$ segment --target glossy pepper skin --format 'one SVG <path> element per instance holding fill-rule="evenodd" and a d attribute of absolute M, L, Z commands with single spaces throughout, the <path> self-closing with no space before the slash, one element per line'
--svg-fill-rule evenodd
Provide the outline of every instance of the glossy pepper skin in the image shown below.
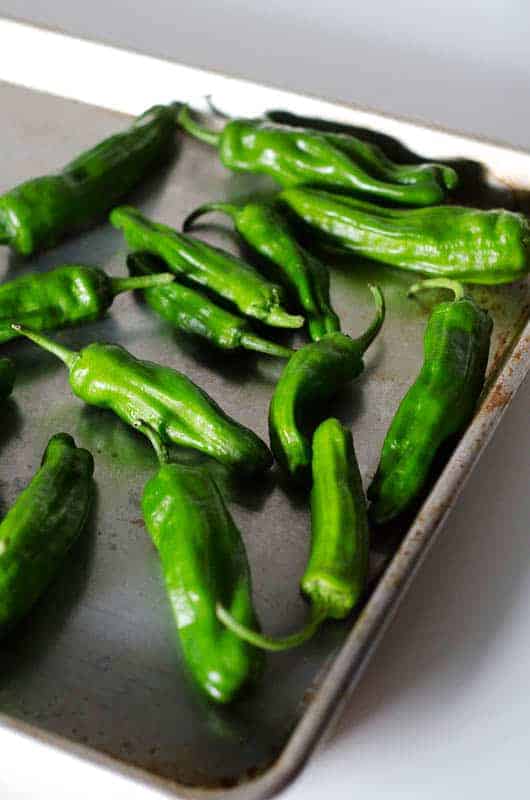
<path fill-rule="evenodd" d="M 77 353 L 34 331 L 15 325 L 16 330 L 62 360 L 69 370 L 69 383 L 74 394 L 88 404 L 110 409 L 129 425 L 137 428 L 141 423 L 159 436 L 164 444 L 173 444 L 197 450 L 242 473 L 253 473 L 263 471 L 271 466 L 272 458 L 267 446 L 250 430 L 229 417 L 208 394 L 179 371 L 147 361 L 139 360 L 118 344 L 92 343 Z"/>
<path fill-rule="evenodd" d="M 383 208 L 362 201 L 308 188 L 296 188 L 283 191 L 279 196 L 280 201 L 330 243 L 346 251 L 352 251 L 368 258 L 421 274 L 444 277 L 480 284 L 500 284 L 512 282 L 525 276 L 530 268 L 530 224 L 524 215 L 502 209 L 484 210 L 454 206 L 440 206 L 422 209 L 402 210 Z"/>
<path fill-rule="evenodd" d="M 351 433 L 342 427 L 338 420 L 329 417 L 318 427 L 313 437 L 311 509 L 311 549 L 308 563 L 301 581 L 301 588 L 311 605 L 311 617 L 309 623 L 297 633 L 281 638 L 268 637 L 235 620 L 228 610 L 220 605 L 217 615 L 232 631 L 246 641 L 265 650 L 280 651 L 298 646 L 309 639 L 325 619 L 343 619 L 351 612 L 363 595 L 368 575 L 369 535 L 366 506 L 359 469 L 355 455 Z"/>
<path fill-rule="evenodd" d="M 240 206 L 231 203 L 219 202 L 205 204 L 190 214 L 184 222 L 183 229 L 187 230 L 196 219 L 209 212 L 219 212 L 229 215 L 234 222 L 237 231 L 247 245 L 274 266 L 279 280 L 296 300 L 308 322 L 309 333 L 312 340 L 317 342 L 324 334 L 340 330 L 339 318 L 332 308 L 330 300 L 330 277 L 327 267 L 298 243 L 288 224 L 272 203 L 267 201 L 256 201 Z"/>
<path fill-rule="evenodd" d="M 392 164 L 379 149 L 354 137 L 274 124 L 263 120 L 232 119 L 226 123 L 222 131 L 216 132 L 204 128 L 191 118 L 188 107 L 182 106 L 178 119 L 182 128 L 191 135 L 218 148 L 219 157 L 224 166 L 235 171 L 267 174 L 284 186 L 314 185 L 348 190 L 357 194 L 366 194 L 388 201 L 410 205 L 422 206 L 442 202 L 448 189 L 456 185 L 458 176 L 451 168 L 438 165 L 424 165 L 424 170 Z"/>
<path fill-rule="evenodd" d="M 261 654 L 227 629 L 216 617 L 216 606 L 220 601 L 239 622 L 255 628 L 257 621 L 252 604 L 250 576 L 244 545 L 239 532 L 214 481 L 205 468 L 164 462 L 154 477 L 149 480 L 143 492 L 142 509 L 146 526 L 159 553 L 168 594 L 185 660 L 197 683 L 210 699 L 218 703 L 229 703 L 251 679 L 257 676 L 262 666 Z"/>
<path fill-rule="evenodd" d="M 177 329 L 205 339 L 215 346 L 223 350 L 246 349 L 287 359 L 293 354 L 290 349 L 264 339 L 253 332 L 248 320 L 234 314 L 217 305 L 204 294 L 175 281 L 169 285 L 143 289 L 143 294 L 148 305 L 161 317 Z M 149 254 L 140 252 L 131 254 L 127 257 L 127 265 L 132 276 L 143 276 L 156 275 L 160 267 L 160 262 Z"/>
<path fill-rule="evenodd" d="M 13 321 L 29 324 L 34 330 L 50 330 L 98 319 L 107 311 L 117 294 L 135 289 L 172 282 L 174 278 L 173 274 L 166 273 L 141 279 L 121 278 L 111 277 L 98 268 L 80 265 L 65 265 L 45 273 L 24 276 L 0 285 L 0 342 L 5 342 L 17 336 L 11 325 Z"/>
<path fill-rule="evenodd" d="M 170 227 L 150 221 L 137 210 L 131 207 L 123 206 L 113 210 L 109 218 L 114 227 L 121 229 L 129 246 L 134 250 L 148 252 L 162 259 L 170 270 L 208 289 L 232 303 L 244 314 L 256 318 L 269 325 L 290 328 L 301 327 L 304 318 L 287 314 L 281 306 L 282 292 L 280 287 L 268 281 L 249 265 L 227 252 L 180 233 Z"/>
<path fill-rule="evenodd" d="M 51 437 L 44 454 L 41 467 L 10 509 L 0 525 L 0 634 L 4 634 L 29 611 L 61 567 L 64 557 L 83 529 L 90 509 L 93 497 L 93 459 L 88 451 L 76 447 L 73 439 L 64 432 Z"/>
<path fill-rule="evenodd" d="M 0 401 L 7 399 L 12 392 L 14 386 L 16 375 L 15 367 L 11 359 L 3 357 L 4 358 L 0 358 Z"/>
<path fill-rule="evenodd" d="M 385 523 L 410 508 L 421 495 L 429 478 L 433 462 L 441 446 L 451 438 L 461 434 L 472 418 L 484 383 L 493 324 L 488 312 L 478 306 L 473 299 L 465 295 L 461 284 L 443 279 L 432 279 L 412 287 L 411 294 L 422 288 L 449 288 L 455 292 L 455 300 L 440 303 L 434 308 L 427 325 L 424 341 L 424 361 L 419 375 L 402 400 L 385 438 L 377 471 L 367 495 L 371 501 L 370 515 L 376 523 Z"/>
<path fill-rule="evenodd" d="M 269 428 L 272 450 L 281 467 L 296 480 L 306 480 L 311 460 L 311 444 L 306 432 L 308 415 L 314 416 L 315 408 L 320 408 L 343 386 L 364 371 L 363 354 L 376 337 L 383 323 L 385 314 L 384 298 L 378 287 L 370 287 L 376 302 L 376 317 L 364 334 L 356 340 L 345 334 L 338 332 L 325 335 L 320 341 L 309 344 L 295 352 L 285 367 L 274 391 L 269 410 Z"/>
<path fill-rule="evenodd" d="M 69 163 L 57 174 L 32 179 L 10 190 L 0 197 L 0 242 L 8 244 L 20 254 L 28 256 L 40 250 L 54 246 L 67 235 L 97 223 L 110 208 L 142 180 L 150 175 L 153 169 L 170 155 L 175 136 L 177 105 L 151 107 L 125 131 L 107 138 Z"/>

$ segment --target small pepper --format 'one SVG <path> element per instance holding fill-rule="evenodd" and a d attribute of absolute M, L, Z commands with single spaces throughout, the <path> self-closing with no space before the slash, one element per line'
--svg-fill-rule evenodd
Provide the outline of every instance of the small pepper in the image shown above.
<path fill-rule="evenodd" d="M 73 351 L 34 331 L 15 325 L 15 330 L 62 360 L 69 370 L 69 383 L 74 394 L 88 404 L 112 410 L 126 423 L 137 428 L 140 421 L 157 434 L 164 443 L 195 449 L 216 459 L 221 463 L 247 474 L 262 471 L 272 466 L 272 457 L 264 442 L 251 431 L 229 417 L 208 394 L 180 372 L 152 362 L 139 360 L 118 344 L 93 343 L 79 351 Z"/>
<path fill-rule="evenodd" d="M 150 176 L 154 168 L 169 157 L 174 142 L 178 104 L 166 106 L 154 106 L 137 119 L 127 131 L 109 137 L 68 164 L 59 173 L 30 180 L 10 190 L 0 197 L 0 243 L 8 244 L 20 254 L 28 256 L 40 250 L 54 246 L 67 235 L 96 224 L 111 207 L 145 178 Z"/>
<path fill-rule="evenodd" d="M 0 285 L 0 342 L 5 342 L 17 336 L 11 325 L 12 321 L 29 323 L 33 330 L 57 329 L 66 326 L 97 319 L 105 313 L 118 293 L 173 282 L 174 276 L 170 273 L 134 278 L 121 278 L 111 277 L 98 268 L 80 265 L 65 265 L 45 273 L 24 276 Z"/>
<path fill-rule="evenodd" d="M 12 392 L 14 386 L 16 375 L 14 364 L 9 358 L 2 357 L 0 360 L 0 401 L 7 399 Z"/>
<path fill-rule="evenodd" d="M 167 226 L 150 221 L 134 208 L 123 206 L 113 210 L 109 218 L 114 227 L 122 230 L 128 244 L 133 250 L 146 251 L 162 259 L 170 270 L 208 289 L 232 303 L 244 314 L 258 319 L 271 326 L 297 328 L 303 326 L 303 317 L 289 315 L 281 306 L 282 292 L 280 287 L 268 281 L 249 265 L 227 252 L 186 235 L 181 234 Z"/>
<path fill-rule="evenodd" d="M 342 427 L 338 420 L 331 418 L 320 424 L 313 437 L 311 509 L 311 548 L 309 560 L 301 582 L 301 590 L 311 603 L 311 617 L 307 625 L 297 633 L 281 638 L 274 638 L 262 634 L 236 619 L 220 602 L 217 611 L 218 618 L 234 633 L 249 643 L 266 650 L 281 651 L 298 646 L 312 637 L 322 622 L 327 619 L 343 619 L 352 611 L 363 595 L 368 575 L 369 535 L 366 506 L 358 464 L 355 455 L 351 433 Z"/>
<path fill-rule="evenodd" d="M 217 485 L 204 467 L 168 463 L 163 448 L 153 440 L 161 462 L 159 470 L 146 484 L 142 499 L 142 510 L 146 526 L 159 554 L 168 594 L 185 660 L 195 680 L 208 697 L 218 703 L 229 703 L 248 682 L 259 674 L 262 664 L 261 654 L 224 627 L 216 618 L 216 605 L 221 602 L 239 623 L 253 627 L 258 624 L 252 604 L 250 575 L 246 553 L 240 533 L 226 507 Z"/>
<path fill-rule="evenodd" d="M 385 315 L 384 298 L 379 288 L 370 286 L 376 305 L 376 317 L 365 332 L 356 340 L 343 333 L 338 332 L 325 335 L 319 342 L 309 344 L 295 352 L 285 367 L 274 391 L 269 410 L 269 427 L 272 450 L 278 462 L 294 479 L 302 480 L 306 478 L 311 459 L 310 441 L 304 431 L 307 427 L 307 418 L 314 415 L 315 409 L 327 402 L 341 387 L 359 375 L 364 370 L 363 354 L 377 336 L 383 323 Z"/>
<path fill-rule="evenodd" d="M 228 214 L 234 222 L 237 232 L 250 247 L 274 266 L 279 280 L 296 300 L 307 319 L 310 336 L 313 341 L 320 339 L 324 334 L 340 330 L 340 322 L 330 303 L 330 277 L 326 266 L 298 243 L 289 226 L 275 208 L 273 203 L 266 201 L 254 201 L 239 207 L 233 203 L 217 202 L 204 204 L 189 215 L 183 225 L 183 230 L 187 230 L 204 213 L 217 212 Z"/>
<path fill-rule="evenodd" d="M 65 555 L 83 530 L 93 500 L 93 459 L 88 451 L 76 447 L 74 441 L 68 434 L 60 433 L 51 438 L 45 451 L 40 468 L 5 516 L 0 526 L 0 634 L 4 634 L 27 613 L 42 594 L 63 563 Z"/>
<path fill-rule="evenodd" d="M 241 348 L 283 358 L 289 358 L 292 354 L 292 350 L 258 336 L 252 329 L 248 320 L 238 316 L 217 305 L 203 293 L 174 281 L 171 285 L 146 288 L 143 293 L 148 305 L 160 316 L 176 328 L 187 333 L 202 337 L 221 349 L 230 350 Z M 132 275 L 154 277 L 160 268 L 160 262 L 154 257 L 142 252 L 130 254 L 127 258 L 127 265 Z"/>
<path fill-rule="evenodd" d="M 237 172 L 263 173 L 273 177 L 284 187 L 308 184 L 349 190 L 354 193 L 367 194 L 393 202 L 419 206 L 442 202 L 447 189 L 455 187 L 458 179 L 454 169 L 440 165 L 423 165 L 423 169 L 394 165 L 375 147 L 350 136 L 274 124 L 263 120 L 232 119 L 218 132 L 207 129 L 192 119 L 188 107 L 182 106 L 177 120 L 185 131 L 196 138 L 218 148 L 220 159 L 224 166 Z"/>
<path fill-rule="evenodd" d="M 294 188 L 283 191 L 279 196 L 280 201 L 333 245 L 337 245 L 344 251 L 352 251 L 368 258 L 421 274 L 460 279 L 469 283 L 488 284 L 508 283 L 524 277 L 530 269 L 530 224 L 524 215 L 502 209 L 484 210 L 454 206 L 440 206 L 422 209 L 400 210 L 379 207 L 359 200 L 307 188 Z"/>
<path fill-rule="evenodd" d="M 488 312 L 478 306 L 473 299 L 465 295 L 461 284 L 447 279 L 431 279 L 411 287 L 409 294 L 413 295 L 424 288 L 446 288 L 454 292 L 454 300 L 437 304 L 429 319 L 424 337 L 424 362 L 418 377 L 403 398 L 385 438 L 378 469 L 368 492 L 371 501 L 370 514 L 376 523 L 385 523 L 410 508 L 422 493 L 428 480 L 434 460 L 442 445 L 450 439 L 461 434 L 473 416 L 483 386 L 487 364 L 493 323 Z"/>

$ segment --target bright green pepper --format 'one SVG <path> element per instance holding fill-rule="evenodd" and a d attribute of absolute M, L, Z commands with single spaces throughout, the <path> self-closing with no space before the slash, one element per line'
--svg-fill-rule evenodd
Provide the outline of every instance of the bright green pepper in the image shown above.
<path fill-rule="evenodd" d="M 22 255 L 30 255 L 41 249 L 52 247 L 69 234 L 96 224 L 110 208 L 142 180 L 150 175 L 158 164 L 169 157 L 174 142 L 177 104 L 166 106 L 154 106 L 137 119 L 129 129 L 106 139 L 65 166 L 59 173 L 30 180 L 12 189 L 0 197 L 0 242 L 8 244 Z"/>
<path fill-rule="evenodd" d="M 294 479 L 302 480 L 306 478 L 311 459 L 311 446 L 305 431 L 309 414 L 314 417 L 315 409 L 327 402 L 339 389 L 359 375 L 364 368 L 363 355 L 378 334 L 385 318 L 385 308 L 383 295 L 378 287 L 370 287 L 376 303 L 376 317 L 362 336 L 356 339 L 339 332 L 327 334 L 318 342 L 309 344 L 295 352 L 285 367 L 273 394 L 269 411 L 269 427 L 272 450 L 278 462 Z"/>
<path fill-rule="evenodd" d="M 453 188 L 457 182 L 457 175 L 451 168 L 438 165 L 424 165 L 422 169 L 395 165 L 384 156 L 379 149 L 354 137 L 274 124 L 262 120 L 234 119 L 228 121 L 221 132 L 207 130 L 192 119 L 188 107 L 183 106 L 177 118 L 181 127 L 191 135 L 218 148 L 220 159 L 224 166 L 237 172 L 263 173 L 273 177 L 283 186 L 316 185 L 345 189 L 355 193 L 367 194 L 398 203 L 421 206 L 442 202 L 447 188 Z"/>
<path fill-rule="evenodd" d="M 454 292 L 455 300 L 438 304 L 433 311 L 427 325 L 424 342 L 424 362 L 418 377 L 402 400 L 385 438 L 378 469 L 368 492 L 371 501 L 370 514 L 376 523 L 387 522 L 411 507 L 420 497 L 426 485 L 436 456 L 445 442 L 461 434 L 473 416 L 483 386 L 488 357 L 493 324 L 489 313 L 478 306 L 473 299 L 465 295 L 462 285 L 446 279 L 431 279 L 412 287 L 409 294 L 414 294 L 422 288 L 447 288 Z"/>
<path fill-rule="evenodd" d="M 272 202 L 264 201 L 254 201 L 241 206 L 232 203 L 218 202 L 204 204 L 189 215 L 183 225 L 183 230 L 187 230 L 193 222 L 205 213 L 218 212 L 228 214 L 234 222 L 236 229 L 245 242 L 261 256 L 265 257 L 270 265 L 274 265 L 278 278 L 295 299 L 307 318 L 311 340 L 318 341 L 324 334 L 340 330 L 340 322 L 330 303 L 330 277 L 326 266 L 298 243 L 288 224 L 275 208 Z"/>
<path fill-rule="evenodd" d="M 165 261 L 168 268 L 178 275 L 184 275 L 190 280 L 203 286 L 232 303 L 244 314 L 258 319 L 272 326 L 295 328 L 303 326 L 303 317 L 289 315 L 281 306 L 282 288 L 266 280 L 249 265 L 227 252 L 186 235 L 181 234 L 167 226 L 150 221 L 135 208 L 123 206 L 113 210 L 110 216 L 111 223 L 117 228 L 122 230 L 129 246 L 134 250 L 149 252 Z"/>
<path fill-rule="evenodd" d="M 12 392 L 16 376 L 15 368 L 13 363 L 9 358 L 0 358 L 0 401 L 7 399 Z"/>
<path fill-rule="evenodd" d="M 490 284 L 508 283 L 524 277 L 530 269 L 530 224 L 524 215 L 502 209 L 484 210 L 454 206 L 444 206 L 411 210 L 398 210 L 379 207 L 362 201 L 308 188 L 284 190 L 279 196 L 279 200 L 328 241 L 346 251 L 352 251 L 371 259 L 422 274 L 460 279 L 469 283 Z"/>
<path fill-rule="evenodd" d="M 160 316 L 176 328 L 187 333 L 204 338 L 221 349 L 230 350 L 242 348 L 288 359 L 292 354 L 292 350 L 258 336 L 252 329 L 248 320 L 237 316 L 216 304 L 204 294 L 174 281 L 171 285 L 144 289 L 144 296 L 149 306 Z M 131 253 L 127 258 L 127 265 L 132 275 L 154 277 L 160 268 L 160 262 L 149 253 Z"/>
<path fill-rule="evenodd" d="M 97 319 L 105 313 L 118 293 L 173 282 L 174 276 L 170 273 L 134 278 L 121 278 L 111 277 L 98 268 L 80 265 L 65 265 L 45 273 L 28 275 L 0 285 L 0 342 L 5 342 L 17 336 L 11 325 L 13 321 L 29 324 L 33 330 L 57 329 L 66 326 Z"/>
<path fill-rule="evenodd" d="M 51 438 L 44 454 L 41 467 L 10 509 L 0 525 L 0 634 L 4 634 L 30 610 L 59 570 L 66 554 L 84 528 L 93 497 L 93 459 L 88 451 L 76 447 L 74 441 L 68 434 L 60 433 Z"/>
<path fill-rule="evenodd" d="M 301 582 L 301 590 L 311 603 L 311 619 L 301 631 L 283 638 L 272 638 L 251 629 L 248 624 L 238 621 L 220 602 L 217 613 L 219 618 L 228 628 L 245 641 L 266 650 L 281 651 L 298 646 L 310 638 L 325 619 L 343 619 L 352 611 L 363 595 L 368 576 L 369 536 L 366 506 L 359 469 L 355 455 L 351 433 L 342 427 L 338 420 L 331 418 L 320 424 L 313 437 L 311 512 L 311 548 L 309 560 Z"/>
<path fill-rule="evenodd" d="M 112 410 L 127 424 L 137 428 L 141 423 L 156 433 L 164 443 L 195 449 L 216 459 L 227 466 L 237 468 L 243 473 L 259 472 L 272 466 L 272 457 L 264 442 L 251 431 L 231 418 L 199 387 L 183 374 L 170 368 L 136 358 L 118 344 L 92 343 L 77 353 L 34 331 L 15 325 L 17 331 L 62 360 L 69 370 L 69 383 L 74 394 L 88 404 Z"/>

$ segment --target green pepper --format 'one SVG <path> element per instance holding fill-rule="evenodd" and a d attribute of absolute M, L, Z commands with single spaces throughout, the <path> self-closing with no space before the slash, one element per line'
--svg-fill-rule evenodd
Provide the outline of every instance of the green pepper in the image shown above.
<path fill-rule="evenodd" d="M 221 602 L 240 623 L 253 627 L 258 624 L 252 604 L 250 575 L 245 548 L 239 532 L 212 477 L 204 467 L 168 463 L 162 449 L 153 440 L 162 462 L 159 470 L 146 484 L 142 499 L 142 510 L 146 526 L 159 554 L 166 585 L 184 657 L 190 671 L 200 688 L 213 700 L 219 703 L 230 703 L 246 683 L 258 675 L 262 665 L 261 654 L 224 627 L 216 618 L 216 605 Z"/>
<path fill-rule="evenodd" d="M 270 264 L 275 266 L 278 278 L 295 299 L 308 320 L 308 326 L 311 339 L 315 341 L 321 338 L 324 334 L 340 330 L 340 322 L 330 303 L 330 277 L 326 266 L 300 245 L 292 233 L 288 224 L 274 207 L 273 203 L 266 201 L 254 201 L 239 207 L 232 203 L 218 202 L 204 204 L 189 215 L 183 225 L 183 230 L 187 230 L 196 219 L 208 212 L 219 212 L 227 214 L 233 219 L 236 229 L 245 242 L 256 252 L 267 259 Z"/>
<path fill-rule="evenodd" d="M 303 317 L 289 315 L 281 306 L 282 292 L 280 287 L 268 281 L 249 265 L 227 252 L 186 235 L 181 234 L 167 226 L 150 221 L 135 208 L 123 206 L 113 210 L 110 216 L 111 223 L 117 228 L 122 230 L 128 244 L 133 250 L 146 251 L 162 259 L 170 270 L 208 289 L 236 306 L 242 313 L 260 320 L 272 326 L 297 328 L 303 325 Z"/>
<path fill-rule="evenodd" d="M 437 304 L 429 319 L 424 337 L 424 362 L 418 377 L 402 400 L 385 438 L 378 469 L 368 492 L 371 502 L 370 515 L 377 524 L 387 522 L 411 507 L 420 497 L 426 485 L 436 456 L 445 442 L 461 434 L 473 416 L 483 386 L 488 357 L 493 324 L 490 315 L 467 296 L 459 283 L 445 279 L 431 279 L 412 287 L 409 293 L 414 294 L 423 288 L 446 288 L 454 291 L 454 300 Z"/>
<path fill-rule="evenodd" d="M 285 367 L 274 391 L 269 410 L 269 427 L 272 450 L 279 464 L 295 479 L 302 480 L 306 478 L 311 459 L 310 442 L 304 430 L 308 425 L 308 416 L 313 417 L 317 408 L 324 404 L 344 385 L 359 375 L 364 370 L 363 354 L 376 337 L 383 323 L 385 315 L 384 298 L 379 288 L 370 286 L 376 305 L 376 317 L 365 332 L 357 340 L 339 332 L 324 335 L 320 341 L 309 344 L 295 352 Z"/>
<path fill-rule="evenodd" d="M 107 311 L 116 295 L 122 292 L 168 283 L 175 279 L 170 273 L 134 278 L 121 278 L 111 277 L 98 268 L 80 265 L 65 265 L 45 273 L 28 275 L 0 285 L 0 342 L 5 342 L 17 336 L 11 325 L 12 321 L 28 323 L 35 330 L 55 329 L 97 319 Z"/>
<path fill-rule="evenodd" d="M 143 179 L 149 177 L 155 167 L 170 155 L 175 136 L 177 104 L 166 106 L 154 106 L 137 119 L 127 131 L 109 137 L 68 164 L 59 173 L 30 180 L 10 190 L 0 197 L 0 242 L 8 244 L 22 255 L 31 255 L 37 251 L 54 246 L 67 235 L 97 223 L 109 209 Z"/>
<path fill-rule="evenodd" d="M 446 190 L 455 186 L 458 179 L 456 172 L 449 167 L 432 164 L 412 167 L 408 165 L 395 165 L 376 147 L 354 137 L 274 124 L 262 120 L 242 119 L 230 119 L 219 133 L 206 129 L 191 118 L 188 107 L 182 106 L 177 119 L 182 128 L 194 137 L 218 148 L 220 159 L 224 166 L 237 172 L 263 173 L 272 177 L 285 187 L 309 184 L 345 189 L 355 193 L 367 194 L 393 202 L 422 206 L 441 202 L 445 198 Z"/>
<path fill-rule="evenodd" d="M 0 633 L 4 634 L 30 610 L 59 570 L 67 552 L 81 533 L 90 510 L 93 497 L 93 459 L 88 451 L 76 447 L 73 438 L 61 432 L 51 438 L 43 456 L 41 467 L 10 509 L 0 525 Z"/>
<path fill-rule="evenodd" d="M 355 455 L 351 433 L 342 427 L 338 420 L 331 418 L 320 424 L 313 437 L 311 509 L 311 548 L 309 560 L 301 582 L 301 591 L 311 602 L 311 617 L 307 625 L 298 632 L 283 638 L 272 638 L 251 629 L 249 625 L 238 620 L 219 602 L 217 613 L 219 619 L 234 633 L 249 643 L 266 650 L 281 651 L 298 646 L 310 638 L 325 619 L 343 619 L 352 611 L 363 595 L 368 576 L 369 536 L 366 506 L 358 464 Z"/>
<path fill-rule="evenodd" d="M 293 354 L 290 349 L 262 338 L 255 333 L 247 320 L 228 311 L 216 304 L 204 294 L 174 281 L 171 285 L 144 289 L 144 296 L 149 306 L 160 316 L 176 328 L 187 333 L 204 338 L 219 348 L 227 350 L 242 348 L 288 359 Z M 154 277 L 160 268 L 158 260 L 147 253 L 131 253 L 127 259 L 127 265 L 132 275 Z"/>
<path fill-rule="evenodd" d="M 279 196 L 280 201 L 328 241 L 346 251 L 351 251 L 375 260 L 417 273 L 460 279 L 470 283 L 499 284 L 511 282 L 525 276 L 530 268 L 530 224 L 524 215 L 502 209 L 484 210 L 454 206 L 441 206 L 423 209 L 399 210 L 379 207 L 363 201 L 307 188 L 284 190 Z"/>
<path fill-rule="evenodd" d="M 9 358 L 2 357 L 0 360 L 0 401 L 7 399 L 12 392 L 16 376 L 14 364 Z"/>
<path fill-rule="evenodd" d="M 264 442 L 251 431 L 228 416 L 211 397 L 182 373 L 152 362 L 139 360 L 119 345 L 94 342 L 80 351 L 73 351 L 34 331 L 14 324 L 15 330 L 62 360 L 69 370 L 69 383 L 74 394 L 88 404 L 111 410 L 130 426 L 137 427 L 140 421 L 156 433 L 164 443 L 195 449 L 245 473 L 259 472 L 272 466 L 272 457 Z"/>

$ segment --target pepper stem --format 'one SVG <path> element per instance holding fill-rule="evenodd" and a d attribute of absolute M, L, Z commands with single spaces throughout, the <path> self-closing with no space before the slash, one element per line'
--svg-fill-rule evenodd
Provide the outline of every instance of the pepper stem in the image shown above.
<path fill-rule="evenodd" d="M 218 603 L 216 607 L 216 614 L 218 619 L 233 633 L 241 639 L 258 648 L 272 652 L 281 652 L 301 645 L 313 636 L 327 615 L 324 610 L 314 610 L 308 623 L 297 633 L 282 638 L 272 638 L 249 628 L 236 620 L 227 609 Z"/>
<path fill-rule="evenodd" d="M 244 333 L 241 337 L 241 346 L 247 349 L 282 358 L 290 358 L 293 353 L 291 349 L 264 339 L 252 333 Z"/>
<path fill-rule="evenodd" d="M 267 324 L 274 327 L 278 327 L 294 329 L 302 327 L 304 323 L 304 317 L 297 315 L 291 315 L 279 306 L 274 306 L 269 309 L 267 316 L 262 320 Z"/>
<path fill-rule="evenodd" d="M 218 132 L 212 131 L 202 126 L 191 118 L 190 114 L 190 110 L 188 106 L 184 105 L 179 112 L 177 120 L 180 125 L 185 131 L 199 140 L 214 146 L 218 146 L 220 139 L 222 133 Z"/>
<path fill-rule="evenodd" d="M 360 346 L 363 354 L 376 338 L 381 328 L 385 318 L 386 310 L 384 297 L 379 286 L 369 285 L 369 288 L 373 296 L 375 302 L 376 312 L 375 318 L 370 325 L 362 335 L 355 340 Z"/>
<path fill-rule="evenodd" d="M 55 355 L 71 370 L 75 365 L 79 357 L 79 353 L 64 346 L 46 336 L 24 327 L 14 322 L 10 327 L 18 334 L 26 337 L 31 340 L 44 349 Z"/>
<path fill-rule="evenodd" d="M 156 431 L 149 425 L 140 421 L 135 424 L 136 429 L 146 436 L 152 445 L 160 464 L 166 464 L 170 462 L 169 452 L 167 448 Z"/>
<path fill-rule="evenodd" d="M 197 219 L 207 213 L 216 212 L 227 214 L 235 221 L 240 208 L 236 204 L 221 202 L 209 202 L 211 203 L 206 203 L 197 208 L 188 215 L 183 222 L 182 229 L 185 232 L 189 230 Z"/>
<path fill-rule="evenodd" d="M 420 291 L 424 289 L 435 289 L 437 288 L 446 289 L 453 292 L 455 301 L 461 300 L 465 294 L 463 285 L 458 281 L 442 277 L 423 280 L 415 284 L 408 290 L 407 295 L 409 297 L 415 296 Z"/>
<path fill-rule="evenodd" d="M 128 277 L 117 277 L 111 278 L 111 290 L 113 297 L 123 292 L 141 289 L 146 289 L 171 283 L 175 280 L 175 276 L 170 273 L 157 273 L 147 275 Z"/>

